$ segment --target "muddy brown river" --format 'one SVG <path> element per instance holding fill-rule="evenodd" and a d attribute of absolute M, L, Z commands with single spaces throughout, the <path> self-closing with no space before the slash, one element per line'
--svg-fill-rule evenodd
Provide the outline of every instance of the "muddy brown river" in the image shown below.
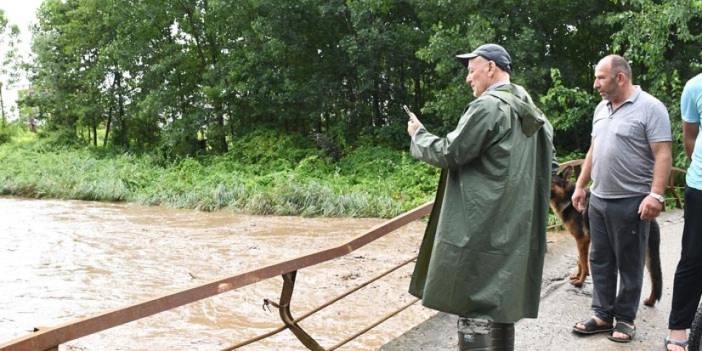
<path fill-rule="evenodd" d="M 226 211 L 211 213 L 122 204 L 70 201 L 0 198 L 0 344 L 27 334 L 34 327 L 53 326 L 98 313 L 118 308 L 342 244 L 384 221 L 376 219 L 330 219 L 241 215 Z M 283 279 L 277 277 L 63 344 L 59 350 L 219 350 L 282 325 L 276 309 L 270 312 L 261 308 L 264 297 L 278 301 Z M 425 224 L 419 220 L 344 257 L 299 271 L 291 306 L 293 315 L 300 315 L 406 260 L 415 256 Z M 406 292 L 412 268 L 410 264 L 300 323 L 324 347 L 331 346 L 414 299 Z M 338 350 L 373 350 L 434 314 L 418 303 Z M 305 350 L 291 332 L 285 331 L 275 336 L 239 350 Z"/>

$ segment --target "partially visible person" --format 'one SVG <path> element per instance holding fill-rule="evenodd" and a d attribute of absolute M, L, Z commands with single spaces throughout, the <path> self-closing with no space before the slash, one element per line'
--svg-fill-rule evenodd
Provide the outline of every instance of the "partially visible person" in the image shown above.
<path fill-rule="evenodd" d="M 699 133 L 700 119 L 702 112 L 702 73 L 686 82 L 681 99 L 681 111 L 683 122 L 683 140 L 686 153 L 691 162 L 687 170 L 686 180 L 684 214 L 684 223 L 681 256 L 675 273 L 672 306 L 668 321 L 669 334 L 665 339 L 666 350 L 677 351 L 684 351 L 688 343 L 687 330 L 690 328 L 702 294 L 702 138 Z"/>
<path fill-rule="evenodd" d="M 505 351 L 514 349 L 514 323 L 521 318 L 537 318 L 546 241 L 552 157 L 552 127 L 523 88 L 510 82 L 512 64 L 511 57 L 503 47 L 495 44 L 484 44 L 470 53 L 456 56 L 468 69 L 466 80 L 476 97 L 463 113 L 455 129 L 444 137 L 435 136 L 424 127 L 414 114 L 410 114 L 407 130 L 411 138 L 411 155 L 443 170 L 440 185 L 410 284 L 410 293 L 421 298 L 425 306 L 459 316 L 459 350 L 486 350 Z"/>
<path fill-rule="evenodd" d="M 592 178 L 591 194 L 588 207 L 591 241 L 590 262 L 593 291 L 592 307 L 594 314 L 590 319 L 575 324 L 573 332 L 584 335 L 611 333 L 609 339 L 616 342 L 630 342 L 635 336 L 635 323 L 642 287 L 646 245 L 652 220 L 658 216 L 663 207 L 663 194 L 672 163 L 671 147 L 672 135 L 667 110 L 660 101 L 633 84 L 631 68 L 625 58 L 618 55 L 609 55 L 600 60 L 595 69 L 594 87 L 603 98 L 594 111 L 591 145 L 585 160 L 572 197 L 573 206 L 580 211 L 584 210 L 586 195 L 585 189 Z"/>

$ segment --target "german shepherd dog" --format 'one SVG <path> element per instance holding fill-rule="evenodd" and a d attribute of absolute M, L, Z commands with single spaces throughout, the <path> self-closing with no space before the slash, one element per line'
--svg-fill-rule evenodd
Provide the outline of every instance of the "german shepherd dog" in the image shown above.
<path fill-rule="evenodd" d="M 550 206 L 553 211 L 560 219 L 566 228 L 576 240 L 578 251 L 577 271 L 569 277 L 571 285 L 581 287 L 589 273 L 589 266 L 588 261 L 590 238 L 587 202 L 591 194 L 587 193 L 585 210 L 582 214 L 576 210 L 571 202 L 571 198 L 575 188 L 572 178 L 576 165 L 566 163 L 561 166 L 557 174 L 552 177 L 550 201 Z M 646 253 L 646 264 L 652 284 L 650 296 L 643 302 L 647 306 L 652 306 L 660 299 L 662 292 L 662 278 L 659 245 L 660 247 L 660 228 L 656 221 L 652 219 Z"/>

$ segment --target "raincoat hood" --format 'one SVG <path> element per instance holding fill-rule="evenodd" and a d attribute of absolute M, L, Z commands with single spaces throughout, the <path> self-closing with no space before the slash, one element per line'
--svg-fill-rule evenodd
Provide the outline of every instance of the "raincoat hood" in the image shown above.
<path fill-rule="evenodd" d="M 496 97 L 508 104 L 515 111 L 519 118 L 521 125 L 522 132 L 527 136 L 531 136 L 537 132 L 545 123 L 546 119 L 544 115 L 533 103 L 527 92 L 520 86 L 512 84 L 506 84 L 494 90 L 485 93 Z"/>

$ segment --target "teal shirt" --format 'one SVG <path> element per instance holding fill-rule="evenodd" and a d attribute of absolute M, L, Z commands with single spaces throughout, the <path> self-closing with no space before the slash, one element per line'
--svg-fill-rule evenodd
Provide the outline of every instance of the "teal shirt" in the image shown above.
<path fill-rule="evenodd" d="M 700 125 L 700 115 L 702 112 L 702 74 L 699 74 L 687 82 L 684 88 L 681 99 L 681 111 L 683 122 Z M 696 139 L 690 165 L 687 171 L 686 180 L 687 186 L 700 190 L 702 190 L 702 132 L 700 132 Z"/>

